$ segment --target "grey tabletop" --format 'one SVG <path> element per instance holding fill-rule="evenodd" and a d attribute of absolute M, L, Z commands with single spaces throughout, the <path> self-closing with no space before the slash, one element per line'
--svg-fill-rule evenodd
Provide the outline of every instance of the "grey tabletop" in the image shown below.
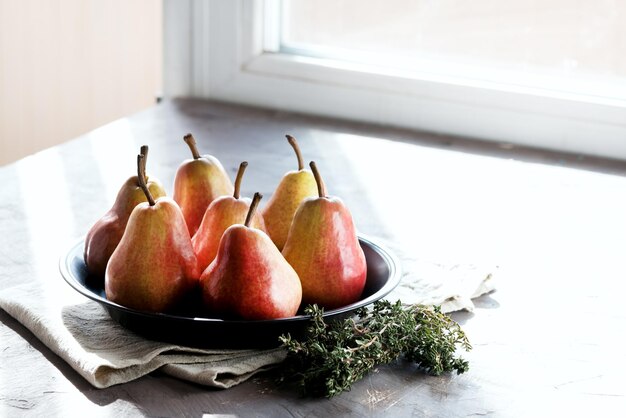
<path fill-rule="evenodd" d="M 86 134 L 77 139 L 0 168 L 0 290 L 26 282 L 54 282 L 72 292 L 59 276 L 57 264 L 63 250 L 80 238 L 110 206 L 121 183 L 134 172 L 136 152 L 142 144 L 150 144 L 150 168 L 171 191 L 176 166 L 189 155 L 181 136 L 192 131 L 202 151 L 217 156 L 233 177 L 241 160 L 250 162 L 242 191 L 246 196 L 258 191 L 269 196 L 285 171 L 296 168 L 292 152 L 283 137 L 287 132 L 297 137 L 307 160 L 317 160 L 331 194 L 340 196 L 351 209 L 359 231 L 389 241 L 422 259 L 444 263 L 474 263 L 499 267 L 495 292 L 475 300 L 476 310 L 454 314 L 475 347 L 467 356 L 471 371 L 462 375 L 427 376 L 402 360 L 376 369 L 347 392 L 328 400 L 301 397 L 294 389 L 275 385 L 271 374 L 263 374 L 229 390 L 210 389 L 155 373 L 126 384 L 99 390 L 91 386 L 7 313 L 0 311 L 0 416 L 144 415 L 153 416 L 201 416 L 205 414 L 248 416 L 575 416 L 586 415 L 616 416 L 626 414 L 626 365 L 621 361 L 625 332 L 624 293 L 626 233 L 626 163 L 522 150 L 432 135 L 188 99 L 169 101 Z"/>

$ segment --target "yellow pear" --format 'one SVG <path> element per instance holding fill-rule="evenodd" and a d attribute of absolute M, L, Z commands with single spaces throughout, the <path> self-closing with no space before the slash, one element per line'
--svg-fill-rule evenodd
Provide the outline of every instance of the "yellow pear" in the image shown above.
<path fill-rule="evenodd" d="M 193 158 L 183 161 L 178 168 L 175 176 L 173 198 L 178 204 L 182 211 L 191 237 L 195 234 L 210 203 L 218 197 L 224 195 L 233 195 L 233 185 L 228 175 L 217 158 L 210 155 L 200 155 L 194 137 L 188 133 L 184 138 L 191 151 Z"/>
<path fill-rule="evenodd" d="M 298 161 L 298 171 L 290 171 L 285 174 L 262 212 L 267 232 L 270 237 L 279 250 L 283 248 L 295 213 L 300 204 L 305 198 L 315 196 L 317 191 L 315 179 L 311 171 L 305 169 L 301 153 L 295 138 L 290 135 L 286 135 L 288 141 L 294 150 Z"/>

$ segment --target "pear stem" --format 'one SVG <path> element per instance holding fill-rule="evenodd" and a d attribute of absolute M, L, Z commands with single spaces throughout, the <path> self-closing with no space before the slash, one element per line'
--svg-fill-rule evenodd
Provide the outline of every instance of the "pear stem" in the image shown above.
<path fill-rule="evenodd" d="M 138 173 L 139 185 L 145 194 L 150 206 L 154 206 L 156 203 L 147 186 L 145 176 L 145 157 L 142 153 L 137 156 Z"/>
<path fill-rule="evenodd" d="M 140 149 L 140 154 L 144 155 L 144 164 L 147 164 L 148 153 L 149 151 L 149 146 L 147 145 L 142 145 Z"/>
<path fill-rule="evenodd" d="M 140 154 L 144 156 L 143 157 L 141 165 L 141 171 L 143 176 L 147 184 L 147 177 L 146 170 L 147 160 L 149 149 L 148 145 L 142 145 L 140 149 Z M 137 185 L 140 186 L 139 178 L 139 174 L 138 176 L 138 181 Z M 139 165 L 138 168 L 139 170 Z"/>
<path fill-rule="evenodd" d="M 327 193 L 325 184 L 322 179 L 320 174 L 314 161 L 310 161 L 310 166 L 317 184 L 318 192 L 320 198 L 323 198 L 327 196 Z"/>
<path fill-rule="evenodd" d="M 243 175 L 248 164 L 247 160 L 240 163 L 240 165 L 237 174 L 234 186 L 234 192 L 233 196 L 236 200 L 240 198 L 240 188 L 243 176 Z"/>
<path fill-rule="evenodd" d="M 249 227 L 257 207 L 259 203 L 263 196 L 263 195 L 257 192 L 256 192 L 253 197 L 249 210 L 244 223 L 244 226 Z"/>
<path fill-rule="evenodd" d="M 184 140 L 190 148 L 192 155 L 194 159 L 198 159 L 202 157 L 201 156 L 197 148 L 197 145 L 195 139 L 191 133 L 189 133 L 184 136 Z"/>
<path fill-rule="evenodd" d="M 304 167 L 304 162 L 302 157 L 301 152 L 297 143 L 296 138 L 288 134 L 287 133 L 286 137 L 290 145 L 291 145 L 295 152 L 297 157 L 298 163 L 298 170 L 302 170 Z"/>

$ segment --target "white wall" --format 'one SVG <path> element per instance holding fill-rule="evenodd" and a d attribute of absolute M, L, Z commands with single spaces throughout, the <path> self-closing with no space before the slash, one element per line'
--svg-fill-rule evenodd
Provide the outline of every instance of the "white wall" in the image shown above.
<path fill-rule="evenodd" d="M 0 0 L 0 166 L 36 151 L 70 139 L 108 122 L 151 106 L 162 88 L 162 2 L 152 0 L 119 0 L 97 1 L 71 0 Z"/>

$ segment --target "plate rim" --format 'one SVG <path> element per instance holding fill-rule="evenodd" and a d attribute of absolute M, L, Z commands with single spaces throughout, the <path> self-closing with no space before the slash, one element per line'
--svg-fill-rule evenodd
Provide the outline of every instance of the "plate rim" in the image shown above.
<path fill-rule="evenodd" d="M 240 324 L 271 324 L 295 322 L 311 319 L 310 315 L 302 314 L 284 318 L 257 320 L 246 320 L 213 318 L 193 316 L 186 316 L 167 313 L 142 311 L 124 306 L 111 301 L 91 291 L 83 285 L 75 278 L 70 269 L 70 264 L 73 259 L 78 248 L 84 248 L 84 239 L 82 238 L 76 241 L 63 252 L 59 259 L 59 270 L 65 282 L 76 291 L 89 299 L 101 304 L 107 309 L 112 308 L 126 312 L 124 313 L 155 319 L 160 317 L 169 320 L 192 321 L 199 323 Z M 367 306 L 374 302 L 383 298 L 398 286 L 402 277 L 402 270 L 398 257 L 384 245 L 364 234 L 358 233 L 357 237 L 359 241 L 372 247 L 385 261 L 389 269 L 389 277 L 386 283 L 379 290 L 365 298 L 351 304 L 329 310 L 324 310 L 323 317 L 331 317 L 344 314 L 359 308 Z"/>

